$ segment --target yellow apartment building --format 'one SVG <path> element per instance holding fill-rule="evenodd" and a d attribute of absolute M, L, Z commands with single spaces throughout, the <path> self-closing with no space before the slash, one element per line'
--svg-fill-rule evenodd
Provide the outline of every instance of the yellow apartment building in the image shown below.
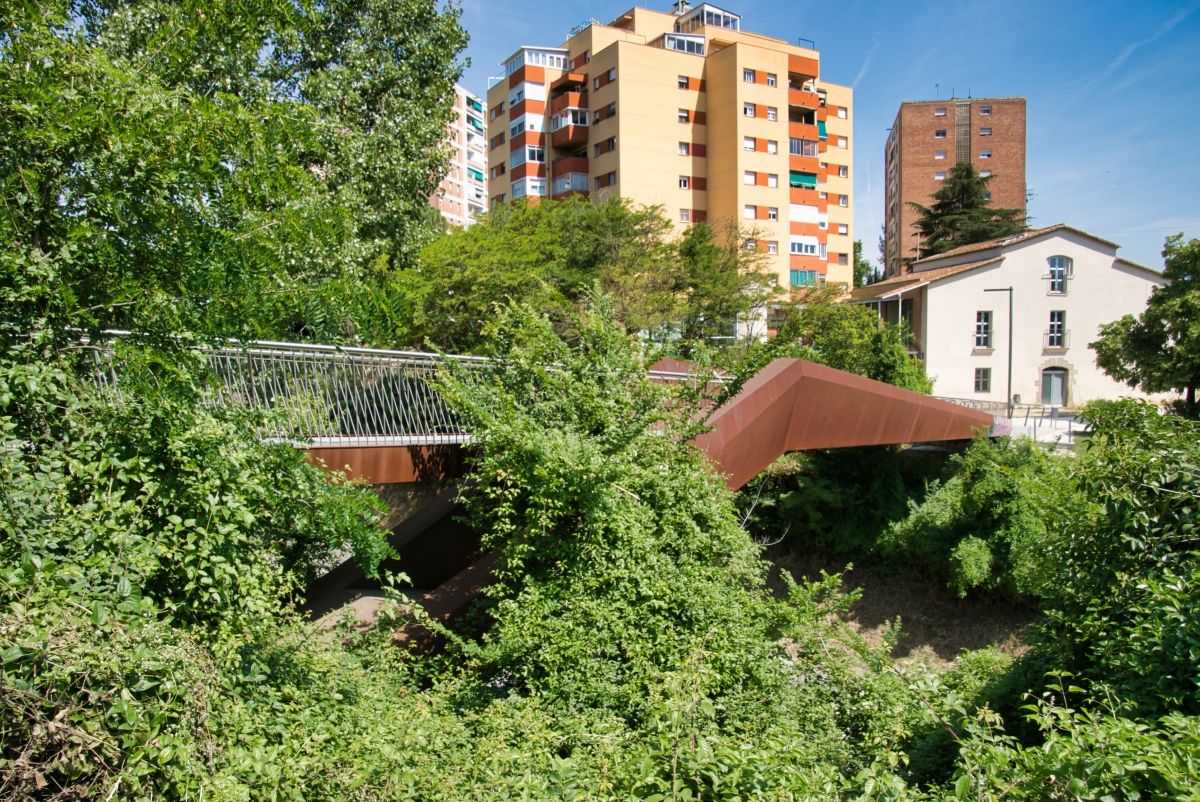
<path fill-rule="evenodd" d="M 490 204 L 584 193 L 599 202 L 617 194 L 643 205 L 661 205 L 679 228 L 706 221 L 720 232 L 731 222 L 740 223 L 747 246 L 763 251 L 781 286 L 799 289 L 825 284 L 852 285 L 854 239 L 850 175 L 853 153 L 851 88 L 821 81 L 817 50 L 742 30 L 741 17 L 714 5 L 677 2 L 670 13 L 635 7 L 607 25 L 591 20 L 576 27 L 560 47 L 521 46 L 504 64 L 504 76 L 487 93 Z"/>

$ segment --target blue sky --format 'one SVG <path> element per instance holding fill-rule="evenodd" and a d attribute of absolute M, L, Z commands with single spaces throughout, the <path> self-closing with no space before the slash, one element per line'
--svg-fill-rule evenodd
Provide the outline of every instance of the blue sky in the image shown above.
<path fill-rule="evenodd" d="M 1025 96 L 1028 100 L 1027 182 L 1032 195 L 1029 210 L 1034 227 L 1064 222 L 1121 244 L 1121 256 L 1160 269 L 1164 236 L 1181 231 L 1190 238 L 1200 238 L 1200 0 L 1169 2 L 1058 2 L 1054 0 L 899 2 L 883 0 L 848 0 L 837 3 L 726 0 L 717 4 L 742 16 L 744 29 L 796 41 L 798 37 L 814 40 L 821 53 L 823 79 L 855 87 L 855 224 L 867 256 L 875 260 L 882 221 L 882 152 L 887 133 L 901 101 L 951 96 Z M 464 26 L 471 35 L 464 85 L 478 94 L 486 91 L 488 76 L 500 74 L 499 64 L 521 44 L 558 45 L 571 27 L 592 16 L 606 23 L 633 5 L 627 0 L 569 3 L 534 0 L 461 0 Z M 671 2 L 663 0 L 648 7 L 666 11 Z"/>

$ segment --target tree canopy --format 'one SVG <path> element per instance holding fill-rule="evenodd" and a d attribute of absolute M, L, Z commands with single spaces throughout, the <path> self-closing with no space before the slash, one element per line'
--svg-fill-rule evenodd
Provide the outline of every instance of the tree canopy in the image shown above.
<path fill-rule="evenodd" d="M 739 231 L 715 232 L 704 224 L 693 225 L 679 239 L 658 207 L 640 208 L 618 197 L 597 205 L 582 197 L 563 200 L 505 204 L 489 212 L 469 228 L 452 230 L 425 248 L 416 267 L 400 276 L 411 311 L 414 344 L 426 341 L 448 350 L 467 351 L 482 347 L 482 328 L 496 306 L 516 301 L 561 317 L 577 307 L 597 289 L 612 295 L 615 317 L 629 329 L 685 342 L 730 334 L 734 319 L 763 304 L 775 288 L 760 268 L 760 254 L 743 249 Z"/>
<path fill-rule="evenodd" d="M 961 246 L 1018 233 L 1028 227 L 1024 210 L 992 207 L 987 199 L 987 188 L 992 176 L 982 177 L 970 162 L 959 162 L 949 170 L 946 179 L 933 197 L 933 202 L 927 207 L 915 202 L 908 203 L 919 215 L 915 225 L 920 237 L 919 252 L 922 257 L 934 255 Z"/>
<path fill-rule="evenodd" d="M 371 306 L 386 270 L 408 264 L 424 240 L 427 199 L 447 165 L 442 143 L 465 40 L 453 6 L 443 10 L 432 0 L 337 0 L 320 3 L 251 0 L 235 4 L 198 2 L 43 2 L 6 4 L 0 35 L 0 282 L 10 288 L 18 271 L 43 274 L 42 296 L 22 300 L 31 315 L 69 318 L 70 327 L 344 339 L 379 317 Z"/>
<path fill-rule="evenodd" d="M 1195 239 L 1185 242 L 1181 233 L 1167 238 L 1163 253 L 1165 264 L 1164 277 L 1168 283 L 1154 290 L 1144 311 L 1138 316 L 1128 315 L 1101 327 L 1100 337 L 1088 346 L 1096 352 L 1097 364 L 1113 378 L 1148 392 L 1178 391 L 1185 394 L 1185 411 L 1192 417 L 1200 417 L 1200 409 L 1197 405 L 1197 390 L 1200 386 L 1200 240 Z"/>

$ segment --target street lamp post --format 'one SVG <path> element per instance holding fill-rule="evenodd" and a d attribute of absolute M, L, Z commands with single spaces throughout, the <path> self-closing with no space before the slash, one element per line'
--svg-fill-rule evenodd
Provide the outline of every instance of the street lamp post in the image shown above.
<path fill-rule="evenodd" d="M 1013 363 L 1013 288 L 1011 285 L 1005 288 L 988 288 L 982 291 L 987 292 L 1006 292 L 1008 296 L 1008 354 L 1007 377 L 1007 398 L 1006 402 L 1009 419 L 1013 417 L 1013 402 L 1012 385 Z"/>

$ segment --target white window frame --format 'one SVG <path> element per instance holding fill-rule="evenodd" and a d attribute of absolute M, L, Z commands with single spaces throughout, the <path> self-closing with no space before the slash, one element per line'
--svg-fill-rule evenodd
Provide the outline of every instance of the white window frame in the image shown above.
<path fill-rule="evenodd" d="M 748 117 L 756 117 L 756 104 L 749 102 L 743 102 L 743 116 Z"/>
<path fill-rule="evenodd" d="M 757 206 L 746 204 L 743 209 L 743 218 L 746 219 L 753 220 L 757 218 Z"/>
<path fill-rule="evenodd" d="M 754 186 L 757 182 L 757 175 L 755 171 L 744 171 L 743 176 L 743 185 Z"/>

